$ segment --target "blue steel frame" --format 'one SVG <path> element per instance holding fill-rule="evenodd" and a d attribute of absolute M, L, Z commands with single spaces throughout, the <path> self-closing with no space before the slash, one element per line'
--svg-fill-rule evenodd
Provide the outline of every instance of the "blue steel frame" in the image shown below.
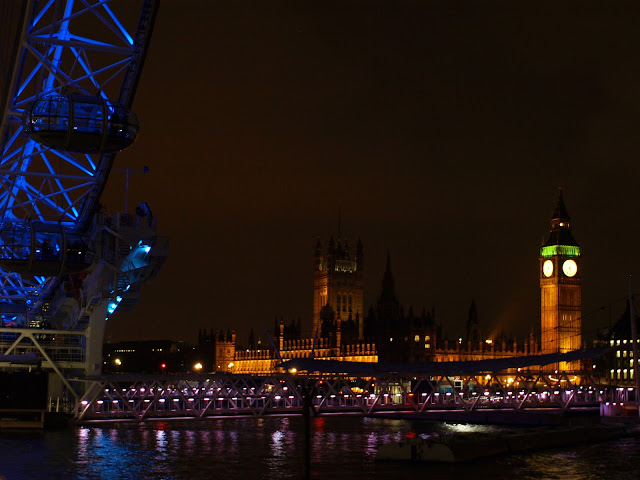
<path fill-rule="evenodd" d="M 8 225 L 35 221 L 62 225 L 66 230 L 84 233 L 90 225 L 115 157 L 113 153 L 79 154 L 55 150 L 36 143 L 24 134 L 22 119 L 26 107 L 37 98 L 47 94 L 71 92 L 102 97 L 111 102 L 131 107 L 150 37 L 158 4 L 158 0 L 29 0 L 7 95 L 0 105 L 4 105 L 0 138 L 0 230 Z M 43 294 L 56 284 L 56 278 L 33 277 L 23 278 L 18 274 L 0 269 L 0 304 L 13 303 L 37 310 L 43 301 Z"/>

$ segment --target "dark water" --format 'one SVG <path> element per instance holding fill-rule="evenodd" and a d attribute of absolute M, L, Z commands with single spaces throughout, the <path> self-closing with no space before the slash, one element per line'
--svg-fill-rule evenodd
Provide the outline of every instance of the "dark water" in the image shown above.
<path fill-rule="evenodd" d="M 300 417 L 271 417 L 194 421 L 153 421 L 140 424 L 118 423 L 78 427 L 61 431 L 0 433 L 0 471 L 8 480 L 28 479 L 298 479 L 303 477 L 303 423 Z M 375 454 L 379 445 L 413 435 L 425 436 L 456 431 L 491 431 L 501 427 L 457 425 L 363 418 L 354 416 L 323 416 L 313 420 L 312 479 L 354 478 L 363 479 L 419 478 L 424 479 L 579 479 L 640 479 L 640 438 L 624 438 L 617 441 L 494 458 L 462 465 L 436 465 L 376 462 Z"/>

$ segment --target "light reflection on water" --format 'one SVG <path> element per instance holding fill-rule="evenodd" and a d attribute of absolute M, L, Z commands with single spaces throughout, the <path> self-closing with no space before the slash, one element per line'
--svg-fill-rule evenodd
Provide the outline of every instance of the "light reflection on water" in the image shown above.
<path fill-rule="evenodd" d="M 62 431 L 0 433 L 0 471 L 9 480 L 57 478 L 74 479 L 162 479 L 257 478 L 300 479 L 303 471 L 304 435 L 302 417 L 269 417 L 197 421 L 118 423 L 77 427 Z M 492 479 L 510 478 L 529 479 L 626 479 L 637 478 L 633 468 L 640 463 L 640 439 L 628 438 L 613 442 L 495 458 L 464 465 L 435 465 L 375 462 L 375 453 L 382 443 L 402 440 L 408 436 L 425 438 L 455 432 L 485 432 L 501 428 L 361 418 L 354 416 L 324 416 L 312 419 L 312 471 L 314 479 L 359 477 L 370 479 L 414 477 L 444 478 L 465 476 L 474 479 L 478 472 L 490 470 Z"/>
<path fill-rule="evenodd" d="M 554 480 L 599 480 L 606 479 L 619 480 L 636 479 L 640 478 L 640 473 L 637 469 L 640 459 L 640 438 L 623 438 L 616 441 L 579 446 L 572 449 L 542 451 L 526 455 L 519 455 L 506 458 L 504 463 L 516 473 L 519 478 L 525 480 L 538 480 L 542 478 Z"/>

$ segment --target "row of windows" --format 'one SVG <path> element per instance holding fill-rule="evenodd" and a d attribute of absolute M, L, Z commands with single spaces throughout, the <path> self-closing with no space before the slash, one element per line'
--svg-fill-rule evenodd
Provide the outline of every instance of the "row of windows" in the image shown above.
<path fill-rule="evenodd" d="M 421 335 L 416 334 L 414 338 L 415 343 L 416 342 L 419 342 L 421 337 L 419 336 Z M 430 335 L 426 335 L 425 334 L 424 339 L 425 342 L 430 341 Z M 406 335 L 404 338 L 404 341 L 408 341 L 408 337 Z M 389 339 L 391 343 L 393 341 L 393 337 L 392 337 Z"/>
<path fill-rule="evenodd" d="M 423 338 L 425 342 L 429 342 L 430 341 L 430 337 L 431 336 L 427 335 Z M 416 334 L 414 338 L 415 342 L 419 342 L 420 340 L 420 336 Z M 430 343 L 425 343 L 423 348 L 428 349 L 430 348 Z M 395 338 L 391 337 L 389 339 L 390 342 L 393 342 Z M 405 337 L 405 341 L 408 341 L 408 337 Z"/>
<path fill-rule="evenodd" d="M 117 349 L 113 351 L 117 353 L 134 353 L 137 351 L 134 349 Z M 152 348 L 151 351 L 154 352 L 161 352 L 164 350 L 161 348 Z"/>
<path fill-rule="evenodd" d="M 624 358 L 628 357 L 626 356 L 633 357 L 633 351 L 631 350 L 632 351 L 623 350 L 623 351 L 618 350 L 616 353 L 616 357 L 619 358 L 621 358 L 621 356 Z M 622 355 L 621 354 L 622 351 Z"/>
<path fill-rule="evenodd" d="M 615 345 L 621 345 L 621 341 L 623 345 L 628 343 L 631 344 L 634 342 L 632 340 L 628 340 L 624 339 L 625 340 L 610 340 L 610 345 L 613 346 L 615 341 Z M 640 343 L 640 339 L 638 339 L 637 338 L 636 343 Z"/>
<path fill-rule="evenodd" d="M 623 379 L 625 380 L 630 379 L 634 379 L 634 369 L 616 369 L 618 370 L 611 369 L 610 372 L 610 377 L 613 378 L 617 378 L 618 380 Z M 622 378 L 621 376 L 622 373 Z"/>

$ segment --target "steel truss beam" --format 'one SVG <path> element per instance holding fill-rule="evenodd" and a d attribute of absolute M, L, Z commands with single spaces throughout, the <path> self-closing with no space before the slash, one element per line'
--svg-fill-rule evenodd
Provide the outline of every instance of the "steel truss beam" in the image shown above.
<path fill-rule="evenodd" d="M 76 402 L 75 417 L 78 421 L 119 418 L 138 420 L 153 418 L 180 417 L 200 418 L 243 414 L 256 417 L 277 413 L 301 414 L 305 395 L 311 395 L 314 414 L 348 411 L 371 415 L 381 412 L 398 411 L 420 413 L 435 410 L 455 410 L 472 411 L 485 408 L 521 411 L 526 408 L 554 408 L 569 409 L 577 406 L 596 405 L 608 394 L 596 385 L 588 374 L 578 375 L 561 374 L 556 379 L 543 372 L 508 375 L 497 372 L 485 373 L 462 378 L 462 387 L 457 387 L 453 377 L 447 374 L 411 377 L 391 374 L 377 377 L 278 375 L 256 377 L 218 373 L 209 375 L 161 376 L 139 376 L 117 375 L 96 379 L 80 380 L 87 383 L 86 393 Z"/>
<path fill-rule="evenodd" d="M 10 359 L 13 354 L 18 357 L 35 354 L 38 363 L 32 366 L 36 368 L 44 367 L 52 369 L 77 401 L 79 394 L 69 381 L 67 376 L 62 372 L 66 369 L 84 369 L 86 360 L 83 345 L 86 340 L 85 334 L 81 332 L 73 332 L 62 330 L 13 328 L 0 328 L 0 354 L 9 359 L 3 362 L 0 356 L 0 367 L 15 365 Z"/>

